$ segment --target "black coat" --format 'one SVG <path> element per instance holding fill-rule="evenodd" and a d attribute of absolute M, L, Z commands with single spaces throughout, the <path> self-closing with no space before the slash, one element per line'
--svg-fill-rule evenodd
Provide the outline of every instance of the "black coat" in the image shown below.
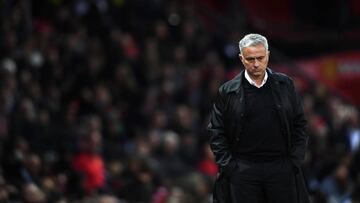
<path fill-rule="evenodd" d="M 208 129 L 210 133 L 210 145 L 215 157 L 216 161 L 220 168 L 220 173 L 231 173 L 235 168 L 235 163 L 232 156 L 232 150 L 236 147 L 239 140 L 238 136 L 242 134 L 242 128 L 244 121 L 245 101 L 242 83 L 244 76 L 244 71 L 243 71 L 233 79 L 223 84 L 219 89 L 218 95 L 214 104 Z M 272 94 L 280 117 L 281 127 L 281 131 L 286 140 L 288 155 L 297 170 L 296 177 L 296 181 L 299 203 L 305 203 L 309 202 L 307 191 L 303 179 L 302 172 L 300 167 L 305 155 L 305 151 L 308 138 L 306 131 L 307 122 L 305 118 L 301 101 L 298 94 L 296 93 L 292 79 L 285 75 L 280 73 L 274 72 L 270 69 L 266 69 L 269 77 L 267 82 L 270 82 Z M 220 178 L 227 178 L 223 175 L 220 175 L 215 184 L 214 197 L 224 196 L 224 194 L 217 194 L 222 188 L 227 188 L 225 183 L 229 182 Z M 217 201 L 221 203 L 226 201 Z"/>

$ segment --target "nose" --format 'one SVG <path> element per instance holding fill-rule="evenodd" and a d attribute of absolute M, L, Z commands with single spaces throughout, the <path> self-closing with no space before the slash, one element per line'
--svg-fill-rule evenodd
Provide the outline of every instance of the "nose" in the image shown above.
<path fill-rule="evenodd" d="M 256 67 L 260 66 L 259 65 L 259 61 L 256 59 L 255 58 L 254 65 Z"/>

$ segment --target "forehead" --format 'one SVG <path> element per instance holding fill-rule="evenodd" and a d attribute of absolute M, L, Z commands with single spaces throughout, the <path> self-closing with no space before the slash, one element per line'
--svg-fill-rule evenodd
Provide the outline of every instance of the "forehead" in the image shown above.
<path fill-rule="evenodd" d="M 263 46 L 265 45 L 260 44 L 258 45 L 251 46 L 245 47 L 243 48 L 242 53 L 243 57 L 256 56 L 265 56 L 267 53 L 267 51 L 265 47 Z"/>

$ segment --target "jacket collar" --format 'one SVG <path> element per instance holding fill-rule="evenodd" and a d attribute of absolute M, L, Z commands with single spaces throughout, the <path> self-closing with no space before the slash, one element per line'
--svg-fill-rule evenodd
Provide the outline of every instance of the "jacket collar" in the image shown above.
<path fill-rule="evenodd" d="M 233 84 L 229 86 L 229 92 L 239 92 L 241 88 L 242 81 L 244 77 L 245 70 L 242 70 L 233 80 L 232 78 Z M 269 80 L 270 78 L 272 79 L 276 82 L 280 82 L 284 81 L 283 77 L 279 77 L 279 75 L 275 72 L 273 71 L 269 68 L 266 69 L 266 70 L 268 74 Z"/>

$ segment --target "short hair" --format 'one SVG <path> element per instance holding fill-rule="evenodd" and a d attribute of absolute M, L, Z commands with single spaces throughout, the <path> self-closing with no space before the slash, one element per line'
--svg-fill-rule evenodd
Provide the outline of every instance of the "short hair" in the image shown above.
<path fill-rule="evenodd" d="M 259 34 L 246 34 L 239 42 L 239 46 L 240 54 L 242 54 L 242 50 L 246 47 L 258 45 L 260 44 L 264 45 L 265 49 L 268 50 L 268 44 L 267 39 L 263 36 Z"/>

